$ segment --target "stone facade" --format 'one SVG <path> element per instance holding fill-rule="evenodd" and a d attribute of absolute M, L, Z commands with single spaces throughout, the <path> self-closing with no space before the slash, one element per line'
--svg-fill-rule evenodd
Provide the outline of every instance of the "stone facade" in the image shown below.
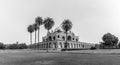
<path fill-rule="evenodd" d="M 74 36 L 76 35 L 72 32 L 70 30 L 67 34 L 67 39 L 66 36 L 65 32 L 60 30 L 61 29 L 55 29 L 55 31 L 50 32 L 45 36 L 42 38 L 43 40 L 44 41 L 39 43 L 39 48 L 42 49 L 51 49 L 56 50 L 69 49 L 90 49 L 93 45 L 94 47 L 94 44 L 82 42 L 79 42 L 79 37 L 78 36 Z M 65 47 L 66 39 L 67 41 L 67 45 L 66 46 L 68 47 Z"/>

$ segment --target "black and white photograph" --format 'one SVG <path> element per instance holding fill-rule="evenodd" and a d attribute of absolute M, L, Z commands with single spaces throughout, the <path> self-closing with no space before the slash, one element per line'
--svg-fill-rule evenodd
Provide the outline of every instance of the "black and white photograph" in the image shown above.
<path fill-rule="evenodd" d="M 0 65 L 120 65 L 120 0 L 0 0 Z"/>

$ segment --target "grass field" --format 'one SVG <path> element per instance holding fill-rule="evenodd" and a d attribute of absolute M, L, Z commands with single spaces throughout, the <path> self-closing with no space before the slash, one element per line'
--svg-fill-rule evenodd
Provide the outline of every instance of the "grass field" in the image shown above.
<path fill-rule="evenodd" d="M 28 50 L 1 50 L 0 53 L 0 65 L 120 65 L 120 50 L 118 49 L 116 50 L 84 50 L 74 51 L 60 52 L 56 52 L 50 51 L 47 53 L 46 51 L 42 51 Z"/>

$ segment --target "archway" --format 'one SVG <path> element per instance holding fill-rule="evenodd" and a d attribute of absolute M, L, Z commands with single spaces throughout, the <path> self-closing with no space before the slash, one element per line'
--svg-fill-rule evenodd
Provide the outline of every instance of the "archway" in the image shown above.
<path fill-rule="evenodd" d="M 67 39 L 69 41 L 71 41 L 71 36 L 68 36 Z"/>
<path fill-rule="evenodd" d="M 65 37 L 63 35 L 62 39 L 65 40 Z"/>
<path fill-rule="evenodd" d="M 52 41 L 52 37 L 50 36 L 49 35 L 49 40 Z"/>

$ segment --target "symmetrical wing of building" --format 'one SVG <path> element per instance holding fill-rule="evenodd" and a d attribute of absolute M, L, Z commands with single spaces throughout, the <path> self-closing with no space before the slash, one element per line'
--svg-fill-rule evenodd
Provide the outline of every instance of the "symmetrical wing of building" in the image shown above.
<path fill-rule="evenodd" d="M 67 33 L 67 38 L 65 32 L 60 29 L 61 28 L 56 28 L 54 31 L 47 33 L 47 35 L 42 38 L 43 41 L 39 43 L 39 48 L 42 49 L 48 49 L 55 50 L 70 49 L 91 49 L 89 48 L 96 46 L 94 44 L 82 42 L 79 42 L 79 36 L 75 36 L 75 34 L 74 33 L 70 31 Z M 67 45 L 66 46 L 68 47 L 65 47 L 66 39 L 67 41 Z"/>

